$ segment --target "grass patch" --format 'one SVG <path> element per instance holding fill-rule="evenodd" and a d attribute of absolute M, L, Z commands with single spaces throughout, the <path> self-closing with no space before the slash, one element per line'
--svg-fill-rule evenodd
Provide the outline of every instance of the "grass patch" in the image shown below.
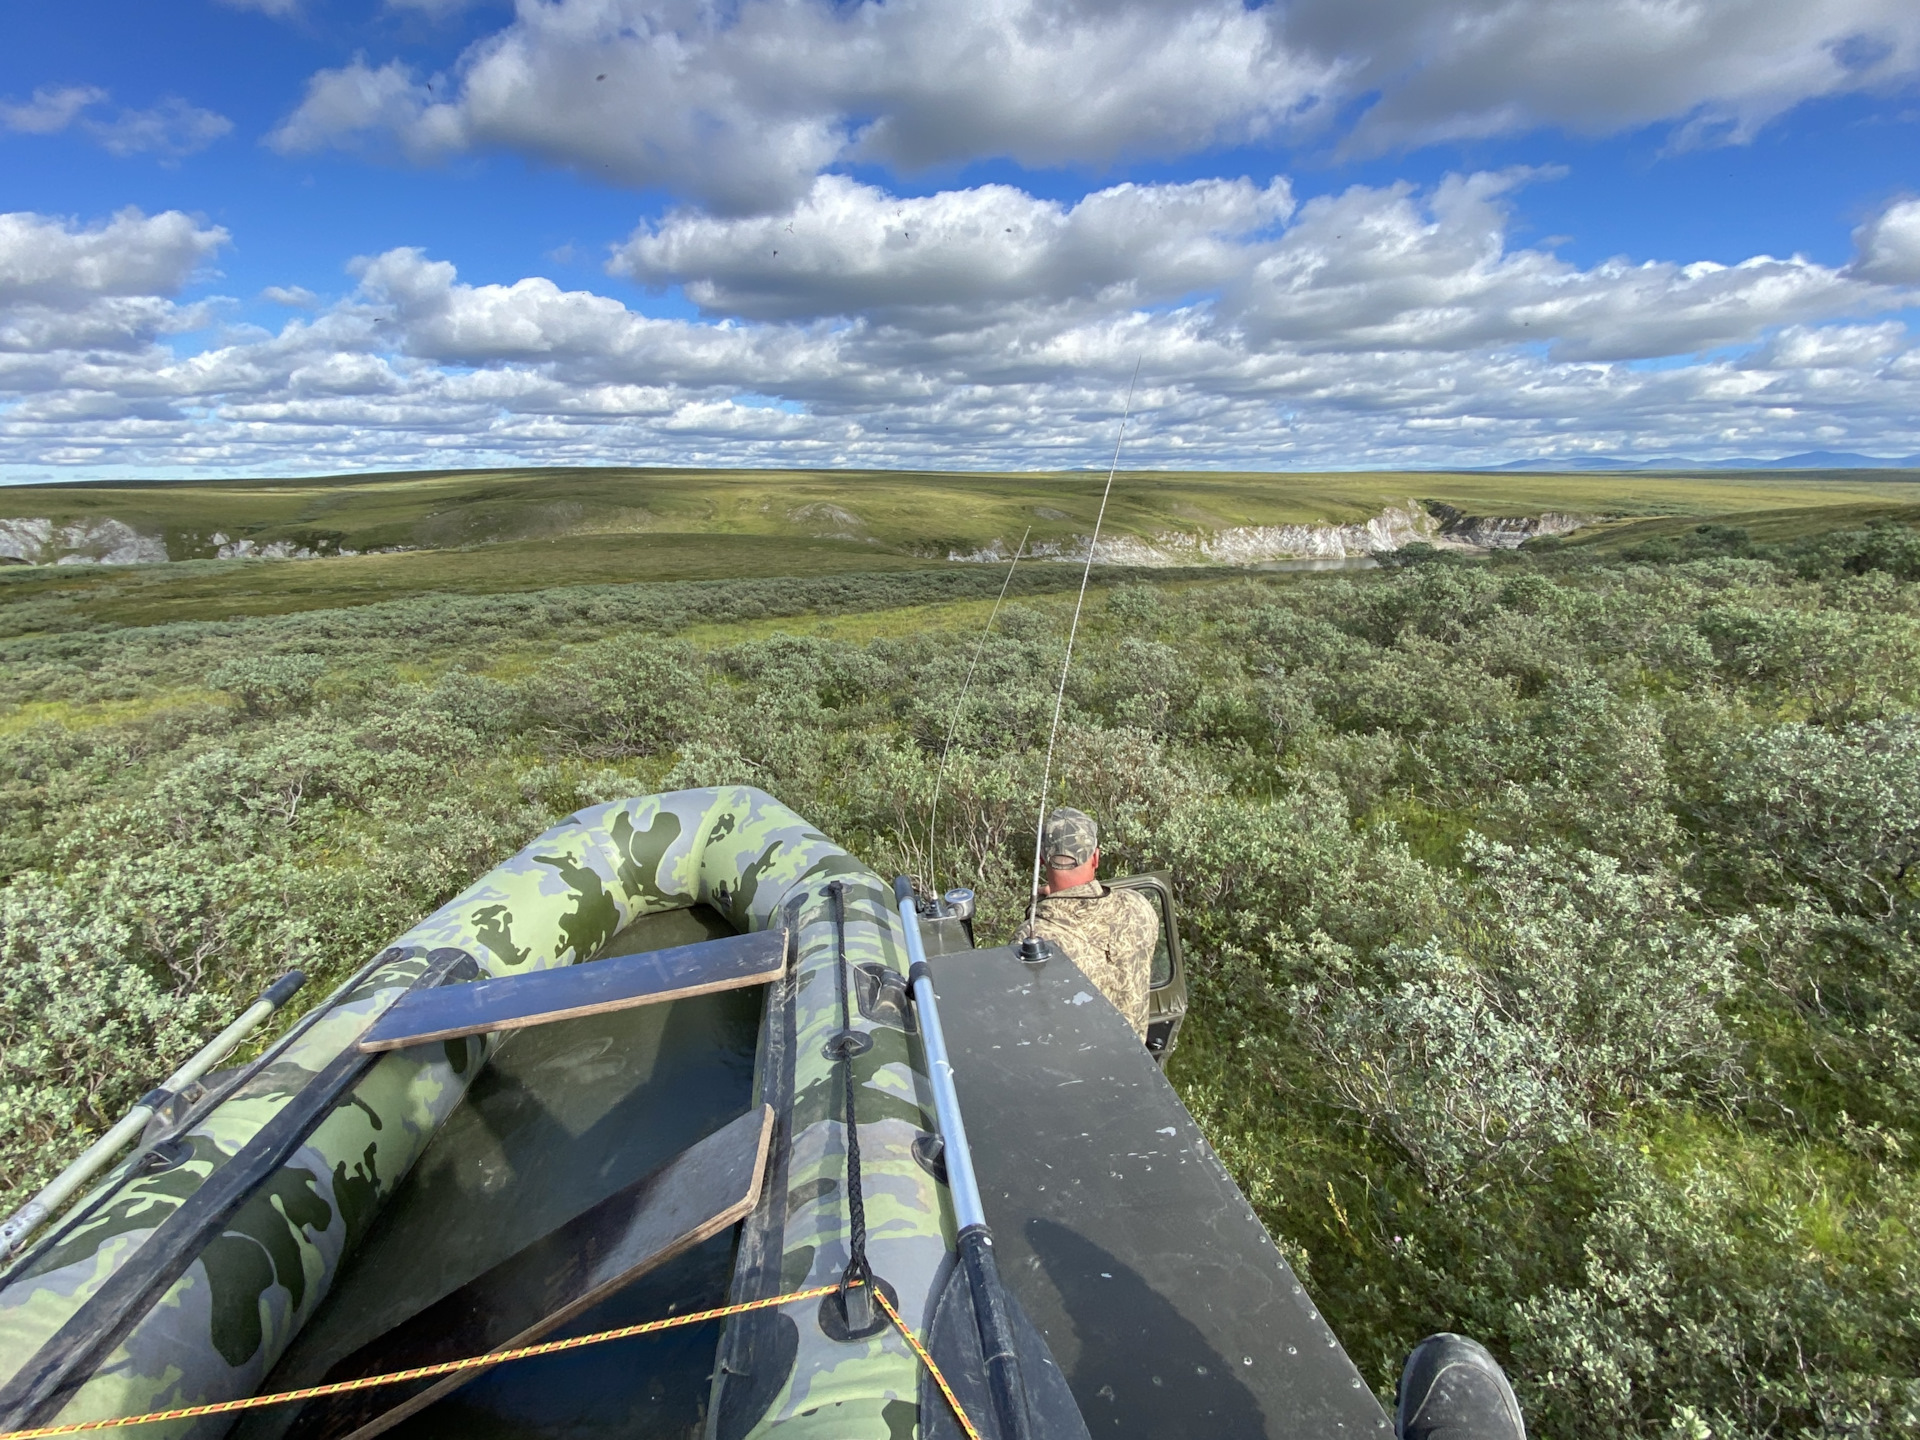
<path fill-rule="evenodd" d="M 112 518 L 167 538 L 171 565 L 0 566 L 0 604 L 13 612 L 1 623 L 11 633 L 279 615 L 354 607 L 417 596 L 517 594 L 576 587 L 784 577 L 806 578 L 949 569 L 948 553 L 972 553 L 996 542 L 1009 549 L 1030 526 L 1033 544 L 1068 545 L 1091 530 L 1103 480 L 1095 475 L 964 475 L 893 472 L 719 472 L 604 469 L 434 473 L 344 480 L 16 487 L 0 491 L 0 512 L 70 522 Z M 1326 475 L 1131 473 L 1117 479 L 1105 534 L 1146 539 L 1242 526 L 1359 521 L 1419 497 L 1485 516 L 1563 512 L 1616 518 L 1568 541 L 1573 548 L 1611 555 L 1712 522 L 1747 529 L 1755 543 L 1784 543 L 1810 533 L 1887 517 L 1910 523 L 1920 516 L 1920 482 L 1900 471 L 1806 475 L 1467 475 L 1392 473 Z M 351 549 L 408 544 L 423 549 L 299 560 L 207 559 L 213 535 Z M 1032 562 L 1028 570 L 1066 569 L 1053 562 Z"/>
<path fill-rule="evenodd" d="M 314 559 L 201 561 L 175 565 L 24 567 L 0 573 L 0 600 L 58 602 L 76 619 L 89 624 L 140 625 L 341 608 L 424 594 L 503 594 L 580 586 L 767 577 L 804 577 L 931 568 L 939 562 L 882 552 L 859 543 L 786 539 L 755 535 L 650 534 L 569 536 L 464 549 Z"/>
<path fill-rule="evenodd" d="M 1863 527 L 1878 522 L 1920 527 L 1920 504 L 1888 501 L 1728 511 L 1711 516 L 1714 525 L 1743 530 L 1756 545 L 1787 545 L 1835 530 Z M 1564 547 L 1611 557 L 1655 539 L 1681 538 L 1698 529 L 1703 513 L 1626 521 L 1597 527 L 1568 538 Z"/>

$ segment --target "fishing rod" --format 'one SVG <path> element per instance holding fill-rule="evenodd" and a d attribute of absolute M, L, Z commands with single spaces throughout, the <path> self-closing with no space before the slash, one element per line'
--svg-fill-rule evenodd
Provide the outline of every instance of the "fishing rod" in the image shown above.
<path fill-rule="evenodd" d="M 937 808 L 949 756 L 977 667 L 999 611 L 1008 593 L 1013 574 L 1031 532 L 1030 524 L 1023 533 L 998 596 L 977 642 L 962 689 L 953 709 L 937 772 L 929 815 L 929 846 L 928 853 L 929 881 L 935 893 L 940 893 L 937 872 Z"/>
<path fill-rule="evenodd" d="M 1078 627 L 1102 525 L 1125 436 L 1142 360 L 1138 360 L 1129 385 L 1119 433 L 1089 547 L 1073 615 L 1049 732 L 1037 820 L 1027 923 L 1031 927 L 1036 916 L 1052 758 L 1063 704 L 1064 692 L 1072 662 Z"/>
<path fill-rule="evenodd" d="M 918 908 L 911 881 L 903 876 L 895 879 L 894 888 L 909 955 L 909 975 L 934 1104 L 948 1186 L 954 1209 L 957 1254 L 971 1294 L 987 1382 L 1002 1440 L 1034 1440 L 1035 1431 L 1019 1363 L 1012 1311 L 999 1274 L 959 1103 L 931 976 L 919 928 Z"/>

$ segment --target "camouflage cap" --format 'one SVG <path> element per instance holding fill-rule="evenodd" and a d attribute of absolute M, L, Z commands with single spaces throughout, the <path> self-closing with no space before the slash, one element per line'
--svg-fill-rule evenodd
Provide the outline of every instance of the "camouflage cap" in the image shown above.
<path fill-rule="evenodd" d="M 1098 832 L 1096 823 L 1092 817 L 1075 808 L 1062 806 L 1054 809 L 1047 815 L 1043 829 L 1044 855 L 1048 868 L 1059 870 L 1073 869 L 1085 864 L 1092 859 L 1098 847 Z"/>

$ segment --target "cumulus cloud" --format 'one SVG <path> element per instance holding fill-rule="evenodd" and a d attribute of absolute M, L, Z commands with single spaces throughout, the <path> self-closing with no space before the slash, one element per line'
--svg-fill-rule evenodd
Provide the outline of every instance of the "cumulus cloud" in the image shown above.
<path fill-rule="evenodd" d="M 1792 326 L 1782 329 L 1752 357 L 1754 367 L 1780 371 L 1813 370 L 1875 371 L 1885 362 L 1910 350 L 1906 327 L 1895 320 L 1877 324 L 1859 325 Z"/>
<path fill-rule="evenodd" d="M 70 220 L 23 212 L 0 214 L 0 351 L 20 355 L 142 349 L 160 335 L 195 328 L 206 318 L 203 307 L 177 304 L 174 299 L 202 265 L 229 240 L 226 230 L 204 226 L 178 211 L 148 217 L 130 208 L 101 224 L 83 227 Z"/>
<path fill-rule="evenodd" d="M 1903 199 L 1888 206 L 1878 215 L 1853 232 L 1858 257 L 1854 269 L 1868 279 L 1898 284 L 1920 284 L 1920 199 Z"/>
<path fill-rule="evenodd" d="M 24 103 L 0 102 L 0 127 L 17 133 L 52 134 L 65 130 L 87 107 L 107 100 L 107 92 L 94 86 L 67 86 L 63 87 L 42 87 L 35 90 L 30 100 Z"/>
<path fill-rule="evenodd" d="M 184 216 L 123 214 L 93 228 L 35 215 L 0 217 L 0 466 L 116 463 L 280 472 L 366 465 L 629 462 L 1003 466 L 1079 465 L 1098 458 L 1135 362 L 1142 363 L 1134 464 L 1263 466 L 1471 464 L 1542 453 L 1740 455 L 1835 447 L 1904 455 L 1920 448 L 1920 350 L 1894 315 L 1916 292 L 1861 273 L 1762 257 L 1735 266 L 1623 261 L 1583 268 L 1508 241 L 1503 198 L 1524 174 L 1457 176 L 1428 191 L 1364 186 L 1297 205 L 1287 187 L 1237 180 L 1109 188 L 1068 206 L 995 185 L 907 201 L 847 180 L 820 180 L 786 218 L 673 216 L 640 232 L 615 260 L 628 275 L 706 295 L 707 317 L 660 318 L 610 296 L 530 276 L 509 284 L 472 284 L 436 257 L 408 247 L 354 261 L 351 293 L 266 330 L 211 331 L 197 348 L 159 342 L 196 320 L 182 288 L 227 236 Z M 799 245 L 792 273 L 774 269 L 774 238 Z"/>
<path fill-rule="evenodd" d="M 1221 286 L 1241 274 L 1259 236 L 1291 215 L 1295 202 L 1285 179 L 1260 187 L 1245 178 L 1160 185 L 1123 184 L 1093 193 L 1069 207 L 1002 184 L 900 199 L 875 187 L 832 175 L 820 177 L 793 210 L 772 216 L 726 219 L 683 210 L 637 232 L 616 254 L 610 268 L 650 286 L 679 285 L 706 310 L 760 320 L 857 314 L 904 319 L 910 314 L 941 327 L 978 323 L 987 306 L 1078 301 L 1111 307 L 1160 302 Z"/>
<path fill-rule="evenodd" d="M 608 297 L 584 291 L 563 291 L 546 278 L 527 278 L 510 285 L 473 286 L 458 282 L 455 266 L 430 260 L 419 250 L 405 247 L 354 264 L 360 281 L 358 307 L 398 349 L 441 365 L 475 366 L 512 363 L 545 365 L 558 377 L 590 383 L 607 381 L 748 386 L 780 383 L 832 349 L 831 341 L 790 329 L 747 330 L 727 325 L 704 325 L 647 317 Z"/>
<path fill-rule="evenodd" d="M 432 103 L 428 82 L 418 81 L 410 68 L 396 61 L 374 69 L 360 57 L 344 68 L 319 73 L 310 80 L 303 103 L 267 137 L 269 145 L 285 154 L 307 153 L 326 147 L 388 149 L 397 144 L 402 155 L 418 163 L 429 163 L 465 146 L 467 139 L 462 118 L 454 105 Z"/>
<path fill-rule="evenodd" d="M 310 290 L 301 286 L 268 286 L 261 291 L 261 298 L 275 304 L 297 309 L 312 309 L 318 306 L 319 298 Z"/>
<path fill-rule="evenodd" d="M 173 297 L 197 270 L 230 240 L 227 230 L 207 226 L 176 210 L 148 217 L 131 207 L 100 223 L 85 227 L 71 219 L 26 212 L 0 213 L 0 305 L 29 301 L 64 303 L 103 295 Z"/>
<path fill-rule="evenodd" d="M 866 159 L 913 167 L 996 153 L 1040 165 L 1128 154 L 1175 155 L 1216 142 L 1264 134 L 1313 102 L 1329 73 L 1288 53 L 1265 16 L 1230 0 L 1194 0 L 1185 6 L 1130 0 L 1094 7 L 1043 0 L 907 0 L 836 6 L 825 0 L 750 0 L 732 7 L 689 6 L 654 0 L 562 0 L 521 8 L 512 24 L 474 47 L 462 60 L 456 87 L 433 86 L 396 63 L 376 67 L 363 60 L 313 77 L 304 100 L 271 139 L 293 153 L 385 134 L 416 160 L 477 146 L 509 148 L 617 184 L 671 189 L 733 214 L 781 208 L 804 194 L 814 174 L 839 159 Z"/>
<path fill-rule="evenodd" d="M 1882 288 L 1801 258 L 1754 257 L 1737 265 L 1612 260 L 1583 271 L 1542 250 L 1507 247 L 1504 196 L 1528 171 L 1449 177 L 1427 196 L 1404 184 L 1385 188 L 1354 187 L 1341 195 L 1314 199 L 1231 298 L 1230 311 L 1251 334 L 1265 341 L 1350 350 L 1457 350 L 1539 343 L 1564 359 L 1646 359 L 1753 341 L 1772 326 L 1884 309 L 1895 300 Z"/>
<path fill-rule="evenodd" d="M 613 184 L 666 189 L 728 214 L 782 211 L 808 194 L 813 177 L 832 165 L 875 162 L 901 171 L 1001 156 L 1035 167 L 1193 153 L 1217 144 L 1331 134 L 1347 150 L 1372 151 L 1557 126 L 1591 135 L 1670 123 L 1677 144 L 1746 140 L 1771 118 L 1808 99 L 1900 83 L 1920 69 L 1920 11 L 1907 0 L 1545 0 L 1525 5 L 1506 0 L 1304 0 L 1256 8 L 1225 0 L 852 0 L 744 0 L 722 7 L 675 0 L 554 0 L 519 6 L 514 21 L 468 50 L 452 79 L 419 76 L 400 63 L 354 62 L 319 74 L 271 142 L 290 153 L 337 145 L 380 146 L 420 162 L 482 147 L 512 150 Z"/>
<path fill-rule="evenodd" d="M 1660 122 L 1680 122 L 1680 143 L 1748 139 L 1767 121 L 1808 99 L 1874 87 L 1911 75 L 1920 64 L 1920 11 L 1904 0 L 1675 0 L 1653 5 L 1640 0 L 1398 0 L 1358 7 L 1339 0 L 1296 0 L 1287 11 L 1287 35 L 1310 54 L 1343 59 L 1348 94 L 1379 96 L 1361 116 L 1348 144 L 1363 151 L 1512 133 L 1546 124 L 1597 135 Z"/>
<path fill-rule="evenodd" d="M 903 199 L 841 177 L 822 176 L 794 210 L 773 216 L 726 218 L 681 211 L 639 231 L 617 251 L 609 268 L 654 287 L 678 286 L 709 313 L 758 321 L 840 317 L 928 333 L 981 328 L 1015 316 L 1027 335 L 1099 314 L 1204 300 L 1210 322 L 1260 347 L 1364 351 L 1455 351 L 1506 345 L 1539 345 L 1563 359 L 1645 359 L 1753 341 L 1775 326 L 1884 310 L 1894 297 L 1875 275 L 1760 255 L 1735 266 L 1615 260 L 1582 271 L 1545 250 L 1509 246 L 1507 196 L 1542 172 L 1517 170 L 1449 177 L 1428 193 L 1407 185 L 1353 188 L 1297 207 L 1284 180 L 1259 188 L 1248 180 L 1114 186 L 1067 206 L 1000 185 Z"/>

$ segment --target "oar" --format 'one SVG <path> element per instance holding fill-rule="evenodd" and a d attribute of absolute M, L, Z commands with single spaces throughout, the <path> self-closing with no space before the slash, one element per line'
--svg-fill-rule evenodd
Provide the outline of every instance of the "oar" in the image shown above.
<path fill-rule="evenodd" d="M 348 1048 L 325 1065 L 238 1150 L 152 1226 L 134 1250 L 0 1388 L 0 1429 L 11 1430 L 47 1424 L 112 1354 L 266 1180 L 286 1162 L 375 1064 L 378 1057 Z M 479 965 L 464 949 L 442 948 L 427 953 L 427 967 L 411 982 L 408 993 L 471 980 Z"/>
<path fill-rule="evenodd" d="M 911 882 L 903 876 L 895 880 L 895 891 L 906 939 L 917 1018 L 926 1056 L 947 1180 L 955 1212 L 959 1265 L 970 1293 L 986 1383 L 1001 1440 L 1033 1440 L 1044 1433 L 1064 1440 L 1064 1433 L 1086 1434 L 1083 1422 L 1041 1339 L 1024 1318 L 1000 1279 L 957 1097 L 929 967 L 922 942 Z M 1045 1432 L 1037 1423 L 1020 1357 L 1023 1351 L 1049 1373 L 1034 1376 L 1044 1395 Z"/>
<path fill-rule="evenodd" d="M 306 978 L 304 972 L 293 969 L 262 991 L 254 1003 L 223 1031 L 145 1096 L 114 1126 L 0 1226 L 0 1261 L 11 1255 L 34 1230 L 105 1167 L 131 1141 L 142 1134 L 159 1109 L 189 1085 L 199 1081 L 302 987 Z"/>

